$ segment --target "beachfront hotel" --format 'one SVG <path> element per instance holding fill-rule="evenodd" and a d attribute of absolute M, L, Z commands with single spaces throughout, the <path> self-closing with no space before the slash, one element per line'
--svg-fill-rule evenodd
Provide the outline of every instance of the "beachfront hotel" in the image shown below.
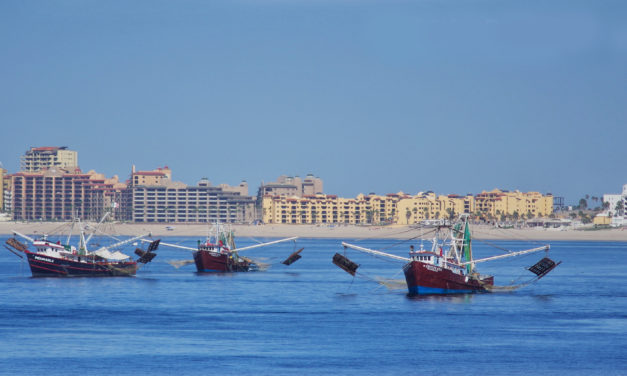
<path fill-rule="evenodd" d="M 398 216 L 395 223 L 402 224 L 414 224 L 424 220 L 435 219 L 449 218 L 453 215 L 457 215 L 463 213 L 473 213 L 475 210 L 475 199 L 473 195 L 469 194 L 464 196 L 454 195 L 437 195 L 432 192 L 421 193 L 413 196 L 408 196 L 398 202 Z"/>
<path fill-rule="evenodd" d="M 126 211 L 125 218 L 133 222 L 150 222 L 201 223 L 214 222 L 245 223 L 252 222 L 255 218 L 255 199 L 247 195 L 248 191 L 248 184 L 244 181 L 237 186 L 230 186 L 223 184 L 216 187 L 206 178 L 201 179 L 196 186 L 189 186 L 181 182 L 172 181 L 172 173 L 168 166 L 150 171 L 136 171 L 133 166 L 129 187 L 126 191 L 125 207 Z"/>
<path fill-rule="evenodd" d="M 482 193 L 475 195 L 476 212 L 488 215 L 492 218 L 498 218 L 502 215 L 510 216 L 518 214 L 521 218 L 525 216 L 526 218 L 545 217 L 553 213 L 553 195 L 549 193 L 543 195 L 538 192 L 528 192 L 524 193 L 517 190 L 513 191 L 507 191 L 495 189 L 489 192 L 483 191 Z"/>
<path fill-rule="evenodd" d="M 119 182 L 117 177 L 108 179 L 102 174 L 91 171 L 84 173 L 79 169 L 68 170 L 56 167 L 36 172 L 21 172 L 9 175 L 11 190 L 11 210 L 13 220 L 62 220 L 69 221 L 77 217 L 86 220 L 97 220 L 104 215 L 106 210 L 111 210 L 114 218 L 119 218 L 121 214 L 118 204 L 121 200 L 126 184 Z"/>
<path fill-rule="evenodd" d="M 268 195 L 264 196 L 262 202 L 262 222 L 267 223 L 310 224 L 360 224 L 383 223 L 394 223 L 397 215 L 397 204 L 402 198 L 409 197 L 400 192 L 399 194 L 389 194 L 385 196 L 360 194 L 355 198 L 340 198 L 335 195 L 318 194 L 300 197 L 274 196 Z"/>
<path fill-rule="evenodd" d="M 512 192 L 496 190 L 475 195 L 437 195 L 432 192 L 422 193 L 412 196 L 401 192 L 384 196 L 372 194 L 368 195 L 361 194 L 354 198 L 340 198 L 334 195 L 318 195 L 299 197 L 276 196 L 268 195 L 264 196 L 262 202 L 262 219 L 264 223 L 305 224 L 413 224 L 432 219 L 450 218 L 463 213 L 474 214 L 485 219 L 498 218 L 502 215 L 514 217 L 525 217 L 529 218 L 551 215 L 553 198 L 550 194 L 542 195 L 537 192 L 524 193 L 517 191 Z"/>

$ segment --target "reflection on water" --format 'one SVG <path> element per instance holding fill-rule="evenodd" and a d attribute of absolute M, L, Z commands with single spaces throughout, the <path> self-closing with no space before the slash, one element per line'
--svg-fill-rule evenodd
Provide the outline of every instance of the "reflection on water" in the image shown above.
<path fill-rule="evenodd" d="M 409 294 L 405 294 L 408 300 L 417 301 L 443 302 L 454 303 L 470 303 L 472 300 L 475 294 L 459 294 L 437 295 L 426 295 L 410 296 Z"/>

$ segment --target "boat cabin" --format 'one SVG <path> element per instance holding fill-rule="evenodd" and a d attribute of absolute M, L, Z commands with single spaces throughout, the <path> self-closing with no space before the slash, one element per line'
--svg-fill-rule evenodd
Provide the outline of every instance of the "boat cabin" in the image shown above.
<path fill-rule="evenodd" d="M 66 256 L 76 254 L 76 248 L 73 246 L 63 246 L 60 242 L 54 243 L 47 240 L 37 240 L 33 242 L 33 246 L 37 249 L 37 253 L 54 257 Z"/>
<path fill-rule="evenodd" d="M 430 251 L 421 250 L 417 251 L 410 251 L 410 257 L 411 261 L 416 261 L 428 264 L 437 266 L 441 266 L 444 261 L 442 256 L 436 253 Z"/>
<path fill-rule="evenodd" d="M 430 265 L 436 266 L 440 267 L 445 268 L 456 274 L 461 275 L 465 275 L 465 267 L 461 266 L 452 259 L 447 259 L 441 254 L 431 251 L 427 251 L 421 248 L 421 250 L 415 251 L 410 251 L 410 257 L 411 261 L 415 261 Z"/>
<path fill-rule="evenodd" d="M 219 244 L 215 244 L 208 240 L 204 243 L 200 243 L 198 246 L 198 250 L 201 251 L 206 251 L 218 253 L 229 253 L 229 249 L 220 242 Z"/>

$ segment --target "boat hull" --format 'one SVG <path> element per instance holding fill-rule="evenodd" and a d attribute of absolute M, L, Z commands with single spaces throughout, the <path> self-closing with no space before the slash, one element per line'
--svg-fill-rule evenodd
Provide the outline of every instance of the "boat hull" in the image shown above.
<path fill-rule="evenodd" d="M 203 250 L 194 252 L 194 261 L 198 272 L 203 273 L 217 273 L 240 272 L 244 272 L 251 271 L 251 263 L 245 260 L 235 260 L 230 254 Z"/>
<path fill-rule="evenodd" d="M 489 292 L 493 284 L 493 277 L 487 277 L 482 279 L 470 278 L 465 275 L 457 274 L 450 270 L 445 268 L 416 261 L 412 261 L 404 266 L 404 271 L 409 295 L 435 295 L 476 293 Z"/>
<path fill-rule="evenodd" d="M 77 261 L 61 258 L 54 257 L 26 251 L 26 254 L 33 277 L 103 277 L 126 276 L 135 276 L 137 269 L 137 263 L 133 261 L 123 262 L 91 262 Z"/>

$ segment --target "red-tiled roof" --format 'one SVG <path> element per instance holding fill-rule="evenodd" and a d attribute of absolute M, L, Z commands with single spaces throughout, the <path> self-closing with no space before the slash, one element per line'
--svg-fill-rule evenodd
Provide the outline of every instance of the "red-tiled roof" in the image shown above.
<path fill-rule="evenodd" d="M 154 171 L 140 171 L 133 173 L 133 175 L 152 176 L 166 176 L 166 174 L 162 172 Z"/>

